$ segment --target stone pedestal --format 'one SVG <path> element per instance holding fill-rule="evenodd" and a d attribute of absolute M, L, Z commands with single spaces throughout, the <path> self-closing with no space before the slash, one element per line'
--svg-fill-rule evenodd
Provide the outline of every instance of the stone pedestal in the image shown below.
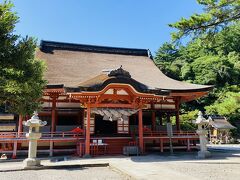
<path fill-rule="evenodd" d="M 198 154 L 198 156 L 196 156 L 200 159 L 203 159 L 211 157 L 211 153 L 208 151 L 199 151 Z"/>
<path fill-rule="evenodd" d="M 39 161 L 36 157 L 37 153 L 37 140 L 40 139 L 41 135 L 41 133 L 36 133 L 30 132 L 32 133 L 27 133 L 26 136 L 28 140 L 29 138 L 29 145 L 28 154 L 28 158 L 23 161 L 24 165 L 25 170 L 26 169 L 33 168 L 36 166 L 40 166 L 40 159 Z"/>
<path fill-rule="evenodd" d="M 40 166 L 41 166 L 40 160 L 36 158 L 28 158 L 23 161 L 24 167 L 24 169 L 34 169 Z"/>
<path fill-rule="evenodd" d="M 29 145 L 28 154 L 28 158 L 23 161 L 24 167 L 24 169 L 35 169 L 39 168 L 40 164 L 40 160 L 36 158 L 37 156 L 37 140 L 39 140 L 41 136 L 41 133 L 39 133 L 39 127 L 42 126 L 46 125 L 46 122 L 41 121 L 38 117 L 36 112 L 35 112 L 31 119 L 26 122 L 24 120 L 23 124 L 26 126 L 29 126 L 29 133 L 26 134 L 26 138 L 29 139 Z"/>
<path fill-rule="evenodd" d="M 207 158 L 211 156 L 211 154 L 207 149 L 207 139 L 206 134 L 207 136 L 207 130 L 201 129 L 199 130 L 197 130 L 197 134 L 199 135 L 200 143 L 200 152 L 199 150 L 198 155 L 197 157 L 201 159 Z"/>
<path fill-rule="evenodd" d="M 206 136 L 208 132 L 206 129 L 207 125 L 208 127 L 209 121 L 204 118 L 202 112 L 200 111 L 199 110 L 198 117 L 196 120 L 196 124 L 198 125 L 198 130 L 196 131 L 199 136 L 200 142 L 200 151 L 198 152 L 198 156 L 196 157 L 203 159 L 203 158 L 207 158 L 211 156 L 210 152 L 208 151 L 207 150 L 207 138 Z"/>

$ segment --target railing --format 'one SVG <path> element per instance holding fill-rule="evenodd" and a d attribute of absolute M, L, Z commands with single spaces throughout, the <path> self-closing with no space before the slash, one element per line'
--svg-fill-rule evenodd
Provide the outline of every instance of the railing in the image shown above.
<path fill-rule="evenodd" d="M 48 132 L 42 132 L 42 136 L 41 139 L 47 139 L 66 138 L 77 138 L 84 137 L 84 135 L 83 133 L 67 132 L 52 132 L 54 133 Z M 0 132 L 0 141 L 6 139 L 26 139 L 26 132 L 16 133 L 18 132 Z M 168 136 L 167 132 L 157 131 L 144 131 L 144 137 L 149 137 L 147 136 L 154 137 L 164 137 Z M 173 137 L 176 136 L 176 137 L 187 136 L 198 136 L 196 132 L 192 131 L 173 131 Z"/>
<path fill-rule="evenodd" d="M 39 150 L 46 151 L 51 155 L 55 152 L 66 151 L 66 152 L 73 151 L 79 152 L 79 156 L 84 154 L 84 133 L 78 133 L 68 131 L 70 132 L 53 132 L 55 133 L 47 132 L 42 132 L 42 136 L 40 141 L 45 142 L 49 142 L 49 146 L 44 148 Z M 138 146 L 138 137 L 132 139 L 132 137 L 101 137 L 103 138 L 91 136 L 91 143 L 95 139 L 103 139 L 104 143 L 109 144 L 103 148 L 100 145 L 100 150 L 104 149 L 103 154 L 121 154 L 124 146 Z M 18 148 L 18 143 L 29 141 L 26 138 L 26 132 L 19 133 L 15 132 L 0 132 L 0 153 L 7 152 L 12 152 L 14 156 L 18 152 L 27 150 L 25 149 Z M 173 148 L 184 148 L 189 151 L 191 148 L 195 147 L 198 136 L 195 132 L 191 131 L 173 131 L 173 137 L 176 143 L 181 143 Z M 169 138 L 166 131 L 153 131 L 149 130 L 144 132 L 143 136 L 144 142 L 149 143 L 149 142 L 154 144 L 158 143 L 157 147 L 161 147 L 160 148 L 161 153 L 162 152 L 169 147 L 167 145 Z M 76 150 L 71 147 L 65 147 L 67 146 L 60 147 L 54 146 L 55 142 L 73 142 L 77 144 L 81 143 L 81 147 L 76 146 L 77 150 Z M 96 148 L 93 153 L 94 154 L 99 154 L 98 149 L 95 153 Z M 91 148 L 95 148 L 92 144 Z"/>
<path fill-rule="evenodd" d="M 49 132 L 45 132 L 43 133 L 42 134 L 42 138 L 76 138 L 83 137 L 84 135 L 83 133 L 67 132 L 52 132 L 54 133 Z"/>
<path fill-rule="evenodd" d="M 174 136 L 178 137 L 185 136 L 198 136 L 196 132 L 192 131 L 173 131 L 172 135 L 174 138 Z M 168 133 L 167 132 L 151 131 L 146 131 L 142 134 L 144 134 L 144 136 L 161 136 L 159 137 L 164 136 L 168 136 Z"/>
<path fill-rule="evenodd" d="M 17 132 L 0 132 L 0 139 L 5 138 L 16 138 L 17 136 Z"/>
<path fill-rule="evenodd" d="M 40 139 L 47 139 L 64 138 L 76 138 L 83 137 L 83 133 L 67 132 L 42 132 L 42 135 Z M 26 139 L 26 132 L 16 133 L 18 132 L 0 132 L 0 141 L 6 139 Z"/>

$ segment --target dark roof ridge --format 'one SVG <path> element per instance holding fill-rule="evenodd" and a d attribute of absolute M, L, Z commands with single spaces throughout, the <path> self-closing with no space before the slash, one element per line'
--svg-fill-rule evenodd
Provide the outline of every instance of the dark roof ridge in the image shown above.
<path fill-rule="evenodd" d="M 129 48 L 117 47 L 104 46 L 94 45 L 81 44 L 73 43 L 60 42 L 44 40 L 41 40 L 40 45 L 40 50 L 47 53 L 52 53 L 53 50 L 56 49 L 68 50 L 77 51 L 91 52 L 100 53 L 116 54 L 131 55 L 140 56 L 144 56 L 152 58 L 152 56 L 150 51 L 151 50 L 147 49 Z"/>

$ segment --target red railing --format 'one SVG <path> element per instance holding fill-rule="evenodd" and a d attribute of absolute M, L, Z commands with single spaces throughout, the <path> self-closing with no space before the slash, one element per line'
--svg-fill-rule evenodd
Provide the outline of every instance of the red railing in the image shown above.
<path fill-rule="evenodd" d="M 138 137 L 137 133 L 135 138 L 129 137 L 131 136 L 125 137 L 97 137 L 91 136 L 91 142 L 92 144 L 90 148 L 92 155 L 107 154 L 121 154 L 124 146 L 138 146 Z M 49 147 L 45 147 L 44 151 L 48 151 L 50 153 L 64 151 L 68 152 L 69 150 L 74 151 L 80 156 L 84 155 L 84 133 L 66 132 L 53 132 L 55 133 L 47 132 L 43 132 L 40 141 L 44 142 L 48 142 L 53 144 L 56 142 L 76 142 L 76 150 L 71 147 L 64 147 L 66 146 L 61 147 L 53 146 L 49 145 Z M 29 141 L 26 138 L 26 132 L 19 133 L 15 132 L 0 132 L 0 152 L 8 151 L 13 153 L 14 156 L 19 151 L 26 151 L 26 149 L 22 149 L 18 147 L 18 143 Z M 144 131 L 144 135 L 143 137 L 145 142 L 152 142 L 153 140 L 157 140 L 153 143 L 160 143 L 156 146 L 160 147 L 160 152 L 162 152 L 169 147 L 165 144 L 168 143 L 168 138 L 167 132 L 159 131 Z M 198 135 L 194 132 L 188 131 L 173 131 L 173 139 L 181 141 L 181 147 L 185 148 L 189 150 L 193 147 L 194 141 L 198 139 Z M 103 143 L 99 145 L 94 144 L 93 140 L 97 139 L 102 139 Z M 15 152 L 13 147 L 17 147 L 20 149 L 15 148 Z M 175 147 L 179 148 L 180 146 Z M 105 144 L 105 146 L 102 145 Z"/>
<path fill-rule="evenodd" d="M 54 133 L 48 132 L 43 132 L 41 138 L 42 139 L 47 139 L 64 138 L 76 138 L 83 137 L 83 133 L 67 132 L 52 132 Z M 16 133 L 18 132 L 0 132 L 0 141 L 6 139 L 26 139 L 26 132 Z"/>
<path fill-rule="evenodd" d="M 41 139 L 47 139 L 66 138 L 75 138 L 84 137 L 83 133 L 67 132 L 52 132 L 54 133 L 48 132 L 43 132 L 42 135 Z M 0 132 L 0 141 L 6 139 L 26 139 L 26 132 L 19 133 L 15 132 Z M 144 137 L 149 137 L 147 136 L 156 137 L 164 137 L 168 136 L 167 132 L 153 131 L 145 131 L 144 133 Z M 177 137 L 186 136 L 198 136 L 196 132 L 192 131 L 173 131 L 173 133 L 172 135 Z"/>
<path fill-rule="evenodd" d="M 175 137 L 184 136 L 198 136 L 196 132 L 192 131 L 173 131 L 172 136 L 177 136 Z M 161 136 L 159 137 L 164 136 L 168 136 L 168 134 L 169 133 L 165 132 L 160 131 L 162 132 L 156 131 L 145 131 L 144 134 L 144 136 L 154 136 L 152 137 L 157 136 Z"/>

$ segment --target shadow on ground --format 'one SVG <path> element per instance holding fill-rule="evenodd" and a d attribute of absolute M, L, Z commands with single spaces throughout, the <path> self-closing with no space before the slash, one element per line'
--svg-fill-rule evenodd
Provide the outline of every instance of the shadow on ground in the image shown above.
<path fill-rule="evenodd" d="M 172 156 L 169 152 L 161 153 L 153 153 L 141 156 L 132 156 L 130 157 L 132 161 L 137 162 L 161 162 L 182 161 L 187 161 L 189 164 L 192 161 L 204 164 L 205 163 L 215 163 L 215 162 L 204 162 L 207 160 L 212 160 L 210 161 L 219 160 L 226 160 L 231 157 L 236 157 L 240 158 L 240 151 L 218 150 L 210 150 L 211 154 L 211 157 L 207 159 L 198 159 L 197 156 L 197 152 L 174 152 Z M 222 162 L 220 163 L 239 164 L 240 164 L 240 160 L 239 163 L 237 162 Z M 217 165 L 219 162 L 216 162 Z"/>

